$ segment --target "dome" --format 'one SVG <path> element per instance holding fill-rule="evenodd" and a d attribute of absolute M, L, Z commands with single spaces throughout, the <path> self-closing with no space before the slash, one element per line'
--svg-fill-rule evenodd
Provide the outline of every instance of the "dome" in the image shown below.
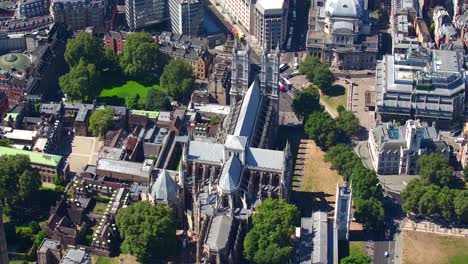
<path fill-rule="evenodd" d="M 6 55 L 5 56 L 5 60 L 8 62 L 13 62 L 17 60 L 18 58 L 16 55 L 12 54 L 8 54 Z"/>
<path fill-rule="evenodd" d="M 362 11 L 362 9 L 360 5 L 358 0 L 327 0 L 325 6 L 326 15 L 333 17 L 345 17 L 356 18 L 360 16 Z"/>
<path fill-rule="evenodd" d="M 20 53 L 11 53 L 0 56 L 0 70 L 8 72 L 23 72 L 27 67 L 31 65 L 31 61 L 30 61 L 29 57 L 24 54 Z"/>

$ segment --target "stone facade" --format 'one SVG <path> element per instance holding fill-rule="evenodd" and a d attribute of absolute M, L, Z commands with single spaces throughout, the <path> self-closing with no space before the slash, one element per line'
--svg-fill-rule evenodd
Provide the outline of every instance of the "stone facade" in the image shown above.
<path fill-rule="evenodd" d="M 370 36 L 370 26 L 368 18 L 364 17 L 362 1 L 356 0 L 313 0 L 309 15 L 309 30 L 307 34 L 307 41 L 306 46 L 308 54 L 314 56 L 319 57 L 323 62 L 330 63 L 332 67 L 342 70 L 348 70 L 371 69 L 375 68 L 378 51 L 378 36 Z"/>

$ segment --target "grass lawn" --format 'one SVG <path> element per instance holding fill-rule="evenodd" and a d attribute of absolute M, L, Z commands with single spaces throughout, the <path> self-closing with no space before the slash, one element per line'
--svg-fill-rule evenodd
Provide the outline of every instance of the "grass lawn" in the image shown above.
<path fill-rule="evenodd" d="M 126 97 L 132 95 L 139 94 L 141 98 L 145 97 L 147 93 L 150 89 L 156 89 L 160 91 L 164 91 L 159 85 L 145 86 L 135 81 L 127 81 L 123 84 L 120 84 L 115 86 L 104 88 L 101 92 L 98 97 L 101 99 L 105 100 L 110 98 L 114 98 L 119 99 L 124 101 Z"/>
<path fill-rule="evenodd" d="M 135 257 L 128 255 L 127 255 L 124 254 L 119 256 L 111 258 L 110 257 L 106 257 L 98 256 L 100 257 L 94 256 L 92 256 L 92 263 L 95 264 L 120 264 L 118 263 L 127 264 L 139 264 Z M 120 260 L 123 259 L 123 260 L 121 263 Z"/>
<path fill-rule="evenodd" d="M 353 255 L 364 254 L 365 252 L 365 246 L 364 241 L 350 241 L 349 244 L 349 255 Z"/>
<path fill-rule="evenodd" d="M 403 231 L 403 263 L 412 264 L 417 264 L 442 263 L 457 264 L 468 263 L 468 239 L 458 237 L 444 236 L 427 233 L 412 231 Z"/>
<path fill-rule="evenodd" d="M 98 214 L 104 214 L 108 204 L 99 202 L 96 202 L 96 203 L 92 211 L 93 213 Z"/>
<path fill-rule="evenodd" d="M 342 178 L 336 171 L 331 169 L 331 164 L 324 161 L 324 157 L 325 153 L 311 140 L 309 140 L 307 146 L 307 154 L 305 155 L 304 166 L 304 175 L 302 180 L 301 191 L 313 192 L 323 194 L 326 201 L 333 202 L 335 201 L 336 185 L 338 183 L 342 184 L 343 182 Z"/>
<path fill-rule="evenodd" d="M 323 94 L 321 96 L 322 101 L 334 110 L 340 105 L 341 105 L 346 108 L 347 100 L 347 88 L 339 85 L 335 85 L 332 89 L 334 89 L 332 93 L 327 95 Z"/>

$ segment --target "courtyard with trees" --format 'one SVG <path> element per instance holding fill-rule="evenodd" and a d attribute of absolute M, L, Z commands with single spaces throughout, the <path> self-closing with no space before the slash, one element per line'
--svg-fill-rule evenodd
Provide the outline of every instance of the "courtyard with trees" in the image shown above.
<path fill-rule="evenodd" d="M 171 100 L 187 100 L 191 92 L 193 81 L 191 64 L 182 60 L 167 61 L 164 56 L 160 56 L 158 44 L 150 33 L 140 32 L 132 33 L 127 37 L 124 50 L 121 54 L 116 54 L 110 49 L 104 50 L 102 40 L 86 32 L 79 32 L 76 36 L 68 41 L 65 53 L 65 59 L 70 68 L 69 72 L 60 77 L 59 83 L 63 93 L 72 101 L 91 102 L 96 99 L 107 104 L 125 106 L 131 109 L 139 109 L 152 111 L 169 110 Z"/>

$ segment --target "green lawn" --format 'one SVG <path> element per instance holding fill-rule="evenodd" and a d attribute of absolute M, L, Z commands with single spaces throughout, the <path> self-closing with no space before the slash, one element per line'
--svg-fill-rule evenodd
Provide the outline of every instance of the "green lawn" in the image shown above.
<path fill-rule="evenodd" d="M 99 256 L 96 260 L 96 264 L 111 264 L 118 263 L 118 259 L 116 262 L 116 259 L 106 257 Z"/>
<path fill-rule="evenodd" d="M 144 97 L 151 88 L 153 88 L 162 91 L 162 88 L 158 85 L 149 86 L 145 86 L 135 81 L 128 81 L 122 85 L 105 88 L 100 93 L 99 97 L 111 97 L 115 96 L 119 98 L 124 99 L 129 96 L 131 95 L 138 94 L 141 96 L 139 97 Z"/>
<path fill-rule="evenodd" d="M 349 255 L 365 254 L 365 248 L 364 241 L 350 241 L 349 244 Z"/>
<path fill-rule="evenodd" d="M 334 110 L 340 105 L 342 105 L 346 110 L 347 96 L 347 88 L 342 86 L 336 85 L 333 89 L 334 89 L 332 94 L 327 95 L 323 94 L 321 96 L 322 101 Z"/>
<path fill-rule="evenodd" d="M 99 202 L 96 202 L 96 204 L 93 209 L 92 212 L 98 214 L 104 214 L 108 204 Z"/>

